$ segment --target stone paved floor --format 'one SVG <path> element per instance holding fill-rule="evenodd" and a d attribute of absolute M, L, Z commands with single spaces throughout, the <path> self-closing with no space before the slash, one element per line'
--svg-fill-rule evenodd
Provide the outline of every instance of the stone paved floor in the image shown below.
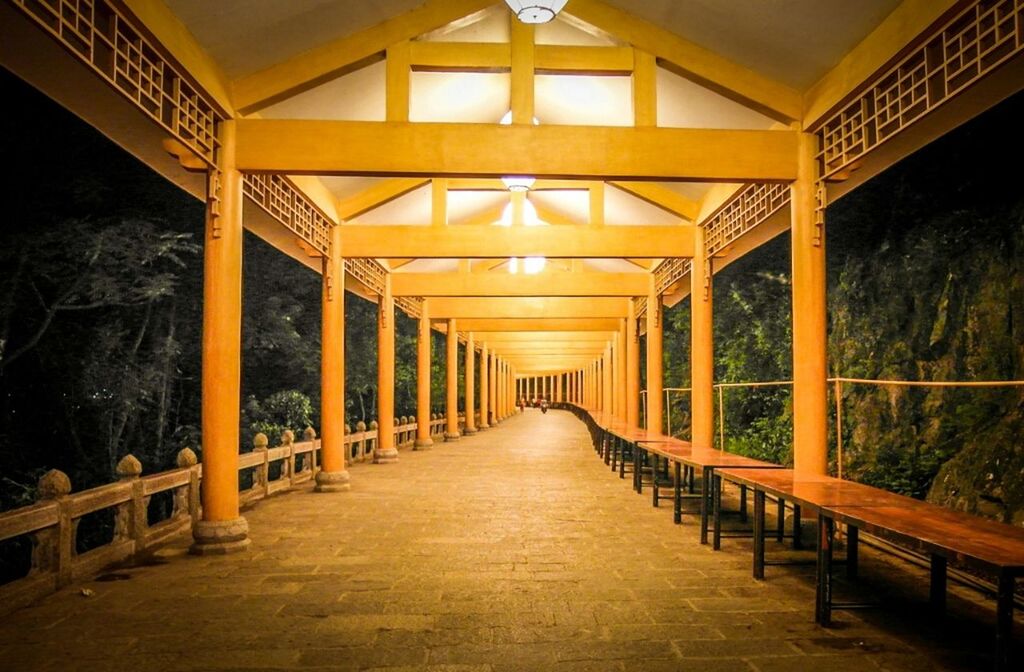
<path fill-rule="evenodd" d="M 265 501 L 246 512 L 254 543 L 248 555 L 203 559 L 185 555 L 186 540 L 160 551 L 159 562 L 109 573 L 106 579 L 76 585 L 0 621 L 0 670 L 277 670 L 281 669 L 507 671 L 698 670 L 702 671 L 979 669 L 986 666 L 991 612 L 953 596 L 953 617 L 940 626 L 928 626 L 922 606 L 927 583 L 920 574 L 907 577 L 908 596 L 896 611 L 837 613 L 837 627 L 826 631 L 813 625 L 812 567 L 769 568 L 767 582 L 750 579 L 749 541 L 729 540 L 721 553 L 699 545 L 693 518 L 675 528 L 668 508 L 654 509 L 603 466 L 593 453 L 582 424 L 566 412 L 528 412 L 486 432 L 421 453 L 403 452 L 398 465 L 355 465 L 352 492 L 322 496 L 306 488 Z M 908 572 L 867 556 L 863 571 L 890 577 Z"/>

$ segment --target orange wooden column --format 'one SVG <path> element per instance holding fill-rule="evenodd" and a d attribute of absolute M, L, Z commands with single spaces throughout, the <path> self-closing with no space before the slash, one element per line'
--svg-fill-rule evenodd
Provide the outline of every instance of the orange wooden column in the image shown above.
<path fill-rule="evenodd" d="M 340 226 L 332 226 L 328 255 L 322 259 L 322 331 L 321 382 L 321 467 L 315 478 L 317 492 L 335 492 L 348 490 L 350 486 L 350 477 L 345 464 L 344 428 L 345 424 L 345 345 L 344 336 L 345 326 L 344 303 L 345 280 L 344 261 L 341 254 L 342 238 Z"/>
<path fill-rule="evenodd" d="M 824 211 L 819 209 L 816 193 L 817 183 L 817 141 L 813 134 L 803 133 L 799 135 L 797 177 L 791 188 L 791 198 L 793 357 L 794 469 L 802 473 L 824 475 L 827 470 L 827 337 Z"/>
<path fill-rule="evenodd" d="M 473 332 L 468 332 L 467 339 L 465 361 L 465 405 L 466 419 L 464 429 L 465 434 L 475 434 L 477 430 L 475 419 L 475 359 L 476 355 L 475 350 L 475 341 Z"/>
<path fill-rule="evenodd" d="M 449 319 L 447 327 L 446 350 L 446 423 L 445 441 L 454 441 L 460 438 L 458 426 L 458 360 L 457 356 L 458 350 L 458 338 L 455 319 Z"/>
<path fill-rule="evenodd" d="M 429 299 L 422 303 L 421 314 L 418 322 L 417 343 L 417 434 L 414 446 L 414 450 L 425 450 L 430 448 L 433 444 L 430 431 L 431 409 L 431 331 L 429 315 Z"/>
<path fill-rule="evenodd" d="M 626 353 L 628 336 L 627 331 L 626 320 L 620 320 L 619 330 L 616 336 L 616 384 L 617 400 L 616 414 L 619 419 L 626 420 L 627 412 L 627 385 L 626 381 L 627 375 Z"/>
<path fill-rule="evenodd" d="M 489 402 L 489 380 L 488 382 L 489 367 L 488 363 L 489 353 L 488 347 L 485 341 L 481 349 L 480 362 L 480 380 L 479 403 L 481 420 L 480 421 L 479 429 L 484 430 L 489 428 L 488 408 Z"/>
<path fill-rule="evenodd" d="M 394 444 L 394 367 L 395 345 L 394 339 L 395 329 L 394 325 L 395 317 L 394 305 L 391 289 L 391 274 L 384 275 L 384 289 L 378 303 L 378 435 L 374 457 L 374 463 L 392 463 L 398 461 L 398 452 Z"/>
<path fill-rule="evenodd" d="M 639 426 L 640 390 L 639 372 L 640 374 L 639 342 L 640 338 L 634 302 L 628 301 L 628 313 L 626 321 L 626 341 L 625 345 L 626 357 L 626 370 L 625 374 L 626 378 L 625 416 L 627 424 L 632 427 Z"/>
<path fill-rule="evenodd" d="M 490 416 L 489 423 L 492 427 L 496 425 L 500 422 L 498 415 L 498 378 L 499 372 L 497 355 L 492 354 L 490 358 L 488 380 L 488 400 Z"/>
<path fill-rule="evenodd" d="M 714 447 L 714 381 L 713 346 L 712 262 L 706 252 L 705 230 L 701 227 L 695 227 L 695 250 L 690 273 L 691 289 L 690 293 L 691 307 L 691 375 L 692 443 L 696 446 Z"/>
<path fill-rule="evenodd" d="M 611 344 L 604 345 L 604 355 L 601 359 L 601 407 L 605 413 L 612 413 L 611 398 Z"/>
<path fill-rule="evenodd" d="M 236 128 L 234 121 L 221 123 L 221 143 L 216 170 L 211 172 L 204 245 L 204 293 L 202 349 L 202 519 L 194 524 L 192 552 L 196 554 L 221 554 L 244 550 L 249 544 L 247 520 L 240 515 L 238 490 L 241 344 L 243 223 L 242 216 L 242 176 L 235 166 Z"/>
<path fill-rule="evenodd" d="M 647 411 L 646 428 L 651 431 L 662 432 L 663 382 L 663 351 L 662 347 L 663 335 L 663 314 L 662 297 L 656 290 L 654 284 L 654 277 L 652 274 L 647 306 Z"/>

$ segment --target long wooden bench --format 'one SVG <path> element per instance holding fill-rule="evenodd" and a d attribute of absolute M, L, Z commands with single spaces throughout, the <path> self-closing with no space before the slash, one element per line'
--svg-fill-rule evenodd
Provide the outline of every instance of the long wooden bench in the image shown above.
<path fill-rule="evenodd" d="M 941 613 L 945 608 L 947 564 L 949 560 L 993 574 L 997 579 L 995 670 L 1009 670 L 1016 579 L 1024 575 L 1024 529 L 988 520 L 861 484 L 825 476 L 800 475 L 788 469 L 725 469 L 717 471 L 715 490 L 720 493 L 722 479 L 750 488 L 754 491 L 753 572 L 755 579 L 764 577 L 764 543 L 765 497 L 770 496 L 793 503 L 796 511 L 801 507 L 816 512 L 818 524 L 816 600 L 815 619 L 823 626 L 830 625 L 832 609 L 861 605 L 835 604 L 832 598 L 832 572 L 835 522 L 846 524 L 846 572 L 850 579 L 857 575 L 859 532 L 863 530 L 929 556 L 931 563 L 930 597 L 933 613 Z M 716 499 L 715 528 L 720 529 L 720 500 Z"/>

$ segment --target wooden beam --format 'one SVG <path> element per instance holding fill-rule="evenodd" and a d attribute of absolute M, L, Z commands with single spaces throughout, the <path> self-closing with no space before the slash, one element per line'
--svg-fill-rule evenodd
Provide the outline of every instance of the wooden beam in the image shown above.
<path fill-rule="evenodd" d="M 339 200 L 337 206 L 338 216 L 343 220 L 349 220 L 377 207 L 381 206 L 427 184 L 430 180 L 426 178 L 394 178 L 380 182 L 354 195 Z"/>
<path fill-rule="evenodd" d="M 604 226 L 605 222 L 605 183 L 598 181 L 590 183 L 589 192 L 589 224 L 592 226 Z"/>
<path fill-rule="evenodd" d="M 634 70 L 633 50 L 627 47 L 535 45 L 535 71 L 539 74 L 567 74 L 601 76 L 627 76 Z"/>
<path fill-rule="evenodd" d="M 543 177 L 614 180 L 678 180 L 722 182 L 791 181 L 795 178 L 796 133 L 789 130 L 749 130 L 501 125 L 484 124 L 356 122 L 324 120 L 241 119 L 236 122 L 238 130 L 237 159 L 239 170 L 295 174 L 376 175 L 494 177 L 515 174 Z"/>
<path fill-rule="evenodd" d="M 390 122 L 409 122 L 409 116 L 411 90 L 410 85 L 410 43 L 407 39 L 388 46 L 386 53 L 386 83 L 385 87 L 386 113 L 386 119 Z"/>
<path fill-rule="evenodd" d="M 496 274 L 483 282 L 478 277 L 460 273 L 397 273 L 392 276 L 392 290 L 394 296 L 419 296 L 423 297 L 442 296 L 486 297 L 573 296 L 646 296 L 649 280 L 646 273 L 608 273 L 594 272 L 582 273 L 546 272 L 533 275 L 511 274 Z"/>
<path fill-rule="evenodd" d="M 608 184 L 616 188 L 675 215 L 695 222 L 700 210 L 700 203 L 658 184 L 649 182 L 613 181 Z"/>
<path fill-rule="evenodd" d="M 238 109 L 247 113 L 294 95 L 375 60 L 379 59 L 388 47 L 402 41 L 412 39 L 493 5 L 493 0 L 426 0 L 423 4 L 405 13 L 355 33 L 304 52 L 295 57 L 235 81 L 232 86 L 234 102 Z"/>
<path fill-rule="evenodd" d="M 635 65 L 632 82 L 634 125 L 640 127 L 650 127 L 657 126 L 657 70 L 655 57 L 649 53 L 636 48 L 634 57 Z"/>
<path fill-rule="evenodd" d="M 598 28 L 623 41 L 666 61 L 680 74 L 737 102 L 786 123 L 800 119 L 802 115 L 802 100 L 799 92 L 791 88 L 726 59 L 673 33 L 599 0 L 573 0 L 563 16 L 567 15 Z"/>
<path fill-rule="evenodd" d="M 348 258 L 466 258 L 479 259 L 513 257 L 594 258 L 652 258 L 693 256 L 693 225 L 655 226 L 558 227 L 553 226 L 519 227 L 485 226 L 452 226 L 444 227 L 396 225 L 343 225 L 344 256 Z"/>
<path fill-rule="evenodd" d="M 506 43 L 483 43 L 439 42 L 420 40 L 411 42 L 410 62 L 413 71 L 440 72 L 506 72 L 510 69 L 511 59 L 510 45 Z"/>
<path fill-rule="evenodd" d="M 534 46 L 534 26 L 520 21 L 509 12 L 511 48 L 511 102 L 512 124 L 531 126 L 534 118 L 535 67 Z"/>
<path fill-rule="evenodd" d="M 458 326 L 461 330 L 477 332 L 531 332 L 554 331 L 609 331 L 617 328 L 619 323 L 618 318 L 606 318 L 590 319 L 568 318 L 519 319 L 511 318 L 475 318 L 460 321 Z"/>
<path fill-rule="evenodd" d="M 495 333 L 490 333 L 482 337 L 482 341 L 493 344 L 534 342 L 538 340 L 549 342 L 596 342 L 605 343 L 611 340 L 615 335 L 610 332 L 562 332 L 550 331 L 546 332 L 525 333 L 521 332 Z"/>
<path fill-rule="evenodd" d="M 476 72 L 481 73 L 508 72 L 511 68 L 511 44 L 505 43 L 412 41 L 411 46 L 410 61 L 413 71 L 440 72 Z M 544 74 L 560 74 L 625 76 L 633 70 L 633 51 L 627 47 L 540 45 L 534 47 L 535 71 Z"/>
<path fill-rule="evenodd" d="M 455 178 L 448 181 L 449 191 L 492 191 L 507 192 L 508 188 L 500 179 L 482 178 Z M 571 190 L 587 190 L 589 182 L 581 180 L 538 179 L 531 187 L 529 191 L 543 191 L 556 190 L 560 191 Z"/>
<path fill-rule="evenodd" d="M 436 178 L 432 180 L 432 203 L 431 222 L 433 226 L 446 226 L 448 223 L 447 180 L 443 178 Z"/>
<path fill-rule="evenodd" d="M 626 316 L 629 299 L 596 297 L 533 297 L 455 298 L 439 297 L 428 299 L 430 319 L 497 318 L 532 319 L 559 318 L 621 318 Z M 460 325 L 460 330 L 471 331 Z"/>

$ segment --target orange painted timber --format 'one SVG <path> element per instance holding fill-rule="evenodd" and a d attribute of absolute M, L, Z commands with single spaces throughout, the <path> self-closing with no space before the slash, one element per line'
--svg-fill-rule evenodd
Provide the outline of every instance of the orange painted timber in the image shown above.
<path fill-rule="evenodd" d="M 345 271 L 341 251 L 341 228 L 335 225 L 331 230 L 330 253 L 323 260 L 322 285 L 322 345 L 321 368 L 321 467 L 326 473 L 345 472 L 344 426 L 345 422 L 345 380 L 344 339 L 345 329 L 344 296 Z"/>
<path fill-rule="evenodd" d="M 691 374 L 692 442 L 694 446 L 714 447 L 714 418 L 713 315 L 711 259 L 706 255 L 705 229 L 697 227 L 695 241 L 695 252 L 690 273 L 691 291 Z"/>
<path fill-rule="evenodd" d="M 646 428 L 650 431 L 660 432 L 662 427 L 663 395 L 663 308 L 661 295 L 655 290 L 653 274 L 651 280 L 651 288 L 648 295 L 647 312 L 647 411 Z"/>

